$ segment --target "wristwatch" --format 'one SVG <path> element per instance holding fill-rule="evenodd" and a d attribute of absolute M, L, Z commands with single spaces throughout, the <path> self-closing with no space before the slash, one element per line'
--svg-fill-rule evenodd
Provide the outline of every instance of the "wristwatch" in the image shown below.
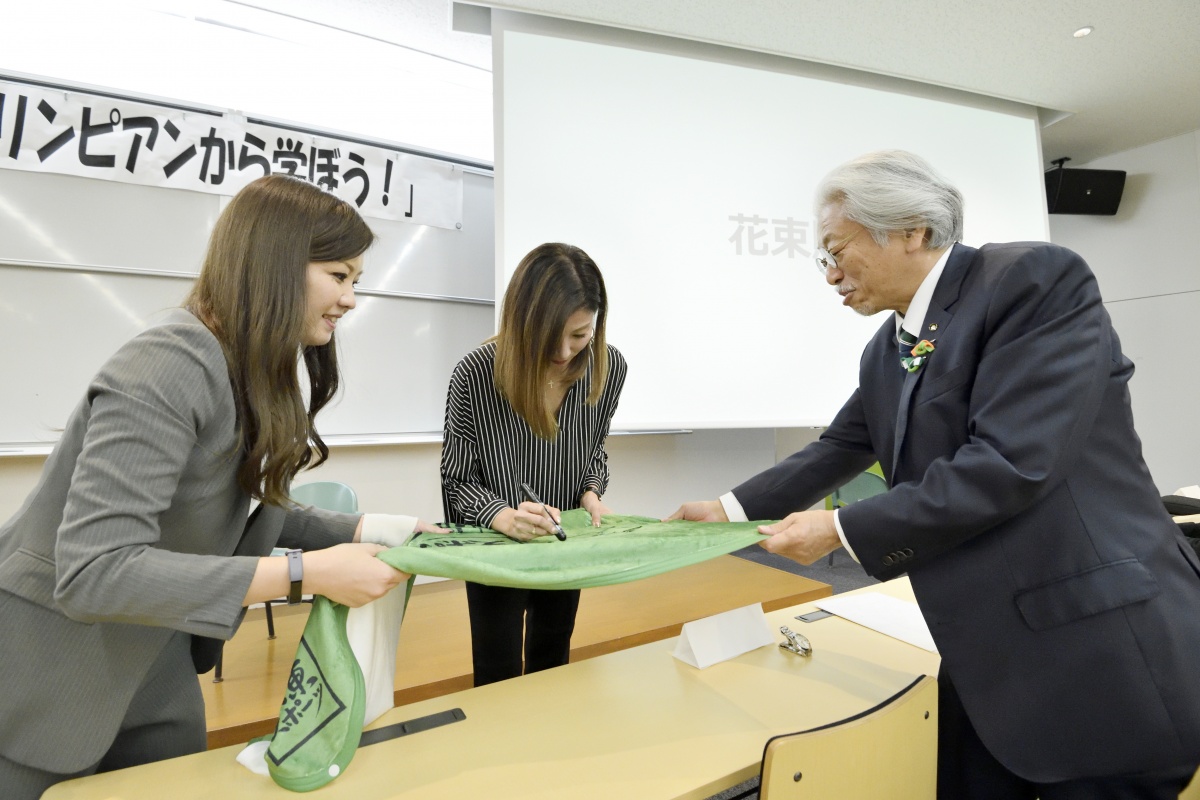
<path fill-rule="evenodd" d="M 303 563 L 302 561 L 302 549 L 291 549 L 286 551 L 286 556 L 288 560 L 288 569 L 290 584 L 290 588 L 287 600 L 288 605 L 299 604 L 302 600 Z"/>

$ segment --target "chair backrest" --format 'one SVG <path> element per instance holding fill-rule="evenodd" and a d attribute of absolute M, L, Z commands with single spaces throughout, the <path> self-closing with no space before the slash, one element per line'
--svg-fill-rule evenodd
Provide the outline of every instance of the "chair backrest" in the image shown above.
<path fill-rule="evenodd" d="M 1180 793 L 1179 800 L 1200 800 L 1200 769 L 1198 769 L 1189 785 Z"/>
<path fill-rule="evenodd" d="M 863 798 L 886 797 L 890 800 L 927 800 L 936 796 L 936 765 L 938 713 L 936 680 L 923 675 L 903 690 L 869 711 L 846 720 L 810 730 L 774 737 L 767 742 L 762 763 L 759 792 L 761 800 L 785 800 L 789 798 Z M 863 766 L 866 753 L 870 759 L 869 769 Z"/>
<path fill-rule="evenodd" d="M 352 488 L 343 483 L 328 481 L 319 481 L 310 483 L 292 486 L 290 490 L 290 496 L 293 501 L 302 505 L 309 505 L 328 510 L 350 513 L 358 512 L 358 506 L 356 494 Z"/>
<path fill-rule="evenodd" d="M 875 471 L 869 470 L 862 473 L 832 493 L 832 508 L 837 508 L 887 491 L 887 485 L 885 479 Z"/>

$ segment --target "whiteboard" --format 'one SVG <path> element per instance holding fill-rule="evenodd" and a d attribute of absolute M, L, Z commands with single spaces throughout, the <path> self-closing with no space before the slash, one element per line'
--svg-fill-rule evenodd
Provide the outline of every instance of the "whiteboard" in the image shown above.
<path fill-rule="evenodd" d="M 183 301 L 202 260 L 207 238 L 225 199 L 210 195 L 58 175 L 0 170 L 0 353 L 5 390 L 0 396 L 0 446 L 9 451 L 36 452 L 53 444 L 95 372 L 120 345 Z M 494 234 L 491 175 L 466 173 L 462 230 L 448 230 L 399 222 L 368 219 L 379 240 L 367 254 L 357 307 L 338 328 L 343 390 L 318 418 L 318 430 L 334 444 L 441 431 L 448 377 L 456 361 L 494 332 Z"/>

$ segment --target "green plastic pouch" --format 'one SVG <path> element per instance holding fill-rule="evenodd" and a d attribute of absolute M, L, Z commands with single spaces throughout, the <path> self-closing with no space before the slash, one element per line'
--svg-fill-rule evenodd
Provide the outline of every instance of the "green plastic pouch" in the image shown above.
<path fill-rule="evenodd" d="M 358 746 L 363 729 L 365 688 L 363 673 L 347 639 L 346 620 L 349 609 L 322 596 L 316 596 L 293 663 L 276 729 L 266 754 L 268 771 L 276 784 L 288 790 L 302 792 L 320 788 L 336 778 L 350 763 Z"/>

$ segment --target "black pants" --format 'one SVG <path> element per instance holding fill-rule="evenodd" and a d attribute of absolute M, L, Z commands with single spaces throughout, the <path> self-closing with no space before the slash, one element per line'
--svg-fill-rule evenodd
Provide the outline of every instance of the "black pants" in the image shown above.
<path fill-rule="evenodd" d="M 466 587 L 472 638 L 472 652 L 475 687 L 566 664 L 569 658 L 570 643 L 580 596 L 579 590 L 550 591 L 493 587 L 467 582 Z"/>
<path fill-rule="evenodd" d="M 967 716 L 952 681 L 943 670 L 939 676 L 938 800 L 1094 800 L 1177 800 L 1179 794 L 1188 784 L 1198 765 L 1194 764 L 1144 774 L 1078 779 L 1056 783 L 1036 784 L 1015 775 L 998 762 L 985 747 Z"/>

